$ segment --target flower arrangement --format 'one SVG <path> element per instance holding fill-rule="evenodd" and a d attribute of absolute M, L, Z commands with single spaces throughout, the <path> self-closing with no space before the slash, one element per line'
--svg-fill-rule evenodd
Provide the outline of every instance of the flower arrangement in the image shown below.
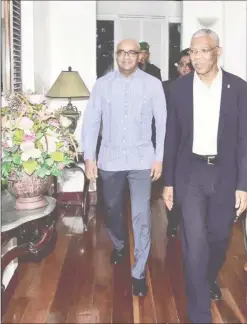
<path fill-rule="evenodd" d="M 24 173 L 30 176 L 33 174 L 40 178 L 45 178 L 49 176 L 59 176 L 65 166 L 73 162 L 75 157 L 77 157 L 77 149 L 78 145 L 73 136 L 69 132 L 68 128 L 71 122 L 67 117 L 62 116 L 61 110 L 51 111 L 41 95 L 30 95 L 18 93 L 13 94 L 6 94 L 5 99 L 7 104 L 1 108 L 2 127 L 2 162 L 2 179 L 8 179 L 14 172 L 20 180 Z"/>

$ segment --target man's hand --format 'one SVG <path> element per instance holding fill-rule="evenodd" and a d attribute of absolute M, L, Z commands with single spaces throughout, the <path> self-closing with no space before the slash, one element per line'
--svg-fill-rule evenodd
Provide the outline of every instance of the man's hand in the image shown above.
<path fill-rule="evenodd" d="M 162 194 L 165 204 L 169 210 L 171 210 L 173 206 L 173 187 L 165 187 L 163 191 L 163 194 Z"/>
<path fill-rule="evenodd" d="M 86 159 L 85 164 L 86 177 L 90 180 L 95 182 L 98 177 L 98 172 L 97 165 L 95 160 L 87 160 Z"/>
<path fill-rule="evenodd" d="M 247 192 L 238 190 L 235 192 L 236 204 L 235 202 L 235 207 L 237 210 L 236 214 L 238 218 L 247 208 Z"/>
<path fill-rule="evenodd" d="M 160 161 L 154 161 L 152 165 L 151 172 L 150 176 L 152 177 L 152 181 L 158 180 L 160 177 L 162 173 L 162 171 L 163 163 Z"/>

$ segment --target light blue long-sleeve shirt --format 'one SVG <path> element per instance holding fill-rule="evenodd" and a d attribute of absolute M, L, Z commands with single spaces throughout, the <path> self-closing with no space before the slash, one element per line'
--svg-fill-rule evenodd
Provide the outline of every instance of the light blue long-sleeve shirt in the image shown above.
<path fill-rule="evenodd" d="M 163 161 L 163 153 L 167 113 L 165 97 L 161 81 L 138 68 L 131 77 L 126 78 L 118 71 L 111 72 L 97 80 L 94 86 L 86 108 L 83 120 L 82 137 L 82 146 L 85 160 L 95 160 L 96 156 L 96 146 L 102 117 L 103 125 L 101 146 L 98 159 L 98 167 L 103 170 L 109 171 L 138 170 L 150 169 L 154 161 Z M 151 140 L 152 130 L 151 128 L 153 115 L 155 119 L 156 131 L 156 149 L 155 151 Z"/>

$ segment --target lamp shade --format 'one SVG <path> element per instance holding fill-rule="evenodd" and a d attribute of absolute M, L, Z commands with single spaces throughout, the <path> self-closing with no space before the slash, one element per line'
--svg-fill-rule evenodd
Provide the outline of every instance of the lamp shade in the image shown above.
<path fill-rule="evenodd" d="M 81 77 L 77 71 L 72 71 L 71 67 L 69 67 L 68 71 L 62 71 L 58 77 L 55 82 L 46 95 L 47 97 L 54 98 L 87 98 L 91 95 L 90 94 L 86 86 Z"/>

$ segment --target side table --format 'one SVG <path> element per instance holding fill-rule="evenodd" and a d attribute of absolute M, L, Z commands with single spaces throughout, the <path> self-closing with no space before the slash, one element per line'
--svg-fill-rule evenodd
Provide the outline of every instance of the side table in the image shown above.
<path fill-rule="evenodd" d="M 42 208 L 31 210 L 24 210 L 20 211 L 15 209 L 15 199 L 6 189 L 2 194 L 2 212 L 1 235 L 1 247 L 8 243 L 10 239 L 16 237 L 17 239 L 17 245 L 5 253 L 1 255 L 1 285 L 2 297 L 5 290 L 3 283 L 3 274 L 6 267 L 10 262 L 16 258 L 21 258 L 25 256 L 32 256 L 39 257 L 44 249 L 56 235 L 55 227 L 56 217 L 55 213 L 56 201 L 53 197 L 45 196 L 45 198 L 48 202 L 48 205 Z"/>
<path fill-rule="evenodd" d="M 58 188 L 57 177 L 54 178 L 54 197 L 55 197 L 57 201 L 57 205 L 61 205 L 65 207 L 74 206 L 80 206 L 81 208 L 82 214 L 81 214 L 83 226 L 85 231 L 87 231 L 88 221 L 89 221 L 88 217 L 89 203 L 89 189 L 90 181 L 87 179 L 85 171 L 83 167 L 85 164 L 84 157 L 83 159 L 83 154 L 79 154 L 78 157 L 78 161 L 73 161 L 75 162 L 71 164 L 66 167 L 66 168 L 80 171 L 82 175 L 84 178 L 84 185 L 80 192 L 81 199 L 77 201 L 67 201 L 62 198 L 63 194 L 62 192 L 58 192 Z"/>

